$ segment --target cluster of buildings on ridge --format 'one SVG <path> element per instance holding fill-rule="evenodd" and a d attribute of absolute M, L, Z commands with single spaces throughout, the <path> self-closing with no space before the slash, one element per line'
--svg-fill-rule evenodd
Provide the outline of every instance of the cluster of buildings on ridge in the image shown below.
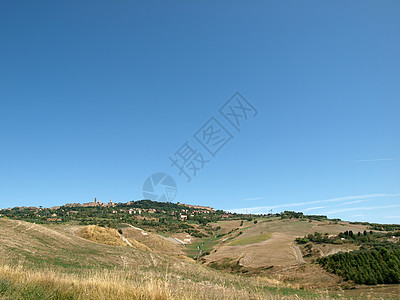
<path fill-rule="evenodd" d="M 182 208 L 176 211 L 173 211 L 174 219 L 178 219 L 182 221 L 186 221 L 189 217 L 193 217 L 198 214 L 209 214 L 215 212 L 214 208 L 207 206 L 193 205 L 185 204 L 181 204 L 179 201 L 177 204 L 181 206 Z M 140 215 L 143 213 L 147 213 L 151 214 L 158 213 L 162 213 L 166 214 L 167 212 L 163 210 L 151 208 L 130 208 L 124 209 L 120 208 L 122 209 L 112 211 L 113 214 L 123 213 L 132 214 L 136 214 Z M 117 204 L 110 200 L 109 203 L 103 203 L 95 198 L 94 202 L 80 203 L 68 203 L 63 206 L 72 209 L 75 207 L 115 207 Z M 36 215 L 44 208 L 32 207 L 27 207 L 15 207 L 20 209 L 33 211 Z M 47 221 L 62 221 L 57 215 L 53 213 L 50 218 L 47 219 Z M 75 210 L 66 211 L 67 215 L 77 214 L 79 212 Z M 57 210 L 61 208 L 61 206 L 55 206 L 48 209 L 53 210 Z M 126 203 L 127 206 L 134 205 L 135 201 L 131 201 Z M 221 216 L 223 218 L 227 218 L 231 215 L 229 214 Z M 12 210 L 10 208 L 2 210 Z"/>
<path fill-rule="evenodd" d="M 97 201 L 97 197 L 96 199 L 95 197 L 94 202 L 82 203 L 84 204 L 76 203 L 70 203 L 63 205 L 66 207 L 113 207 L 117 205 L 111 200 L 110 199 L 109 203 L 102 203 L 101 201 Z"/>

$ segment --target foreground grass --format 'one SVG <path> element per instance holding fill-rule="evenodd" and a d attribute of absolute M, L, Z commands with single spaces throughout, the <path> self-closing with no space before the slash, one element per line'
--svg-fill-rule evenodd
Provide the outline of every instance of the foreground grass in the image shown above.
<path fill-rule="evenodd" d="M 245 279 L 241 281 L 212 283 L 211 281 L 205 281 L 199 278 L 198 282 L 192 278 L 186 278 L 169 274 L 167 270 L 165 274 L 135 272 L 134 270 L 117 270 L 89 271 L 78 274 L 69 274 L 52 270 L 33 270 L 18 266 L 11 266 L 2 264 L 0 268 L 0 299 L 7 299 L 116 299 L 237 299 L 327 299 L 304 291 L 297 291 L 285 288 L 265 288 L 261 285 L 255 286 Z M 266 284 L 268 282 L 258 282 Z"/>
<path fill-rule="evenodd" d="M 49 270 L 42 272 L 28 270 L 21 267 L 13 268 L 4 265 L 0 269 L 0 296 L 16 299 L 184 299 L 183 295 L 174 295 L 168 287 L 168 282 L 147 278 L 143 281 L 139 281 L 135 284 L 127 280 L 117 273 L 108 272 L 100 273 L 98 272 L 82 276 L 67 274 L 62 274 Z M 189 293 L 185 296 L 188 299 L 195 299 Z"/>

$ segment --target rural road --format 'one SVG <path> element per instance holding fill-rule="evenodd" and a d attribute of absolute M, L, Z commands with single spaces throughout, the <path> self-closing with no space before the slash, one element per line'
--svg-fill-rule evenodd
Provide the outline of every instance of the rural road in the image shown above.
<path fill-rule="evenodd" d="M 179 244 L 185 246 L 187 245 L 182 241 L 179 239 L 170 237 L 166 237 L 162 234 L 159 234 L 159 236 L 160 236 L 166 240 L 174 244 Z M 132 228 L 141 231 L 142 234 L 144 235 L 148 235 L 148 232 L 147 232 L 142 229 L 129 224 L 128 225 Z"/>
<path fill-rule="evenodd" d="M 187 245 L 182 241 L 181 240 L 176 238 L 170 237 L 166 238 L 168 237 L 163 236 L 165 239 L 175 244 L 179 244 L 185 246 Z"/>
<path fill-rule="evenodd" d="M 128 246 L 134 247 L 133 246 L 125 237 L 120 234 L 120 237 L 124 243 L 125 242 Z"/>

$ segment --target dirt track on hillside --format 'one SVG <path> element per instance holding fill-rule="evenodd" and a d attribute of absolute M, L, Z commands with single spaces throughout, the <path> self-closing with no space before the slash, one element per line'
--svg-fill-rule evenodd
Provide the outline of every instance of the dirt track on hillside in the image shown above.
<path fill-rule="evenodd" d="M 236 258 L 240 258 L 240 264 L 245 267 L 249 267 L 270 266 L 274 265 L 285 266 L 293 265 L 304 262 L 303 257 L 300 250 L 297 246 L 293 245 L 293 237 L 294 236 L 282 233 L 273 233 L 271 238 L 263 242 L 242 246 L 223 246 L 216 252 L 207 257 L 207 261 L 216 261 L 225 257 Z"/>
<path fill-rule="evenodd" d="M 235 259 L 239 259 L 240 264 L 244 267 L 253 267 L 288 266 L 300 265 L 306 263 L 299 247 L 294 242 L 295 238 L 317 231 L 321 233 L 329 232 L 332 233 L 338 233 L 345 230 L 352 230 L 355 232 L 365 230 L 365 226 L 346 224 L 337 224 L 333 222 L 327 222 L 288 220 L 275 220 L 270 222 L 264 222 L 241 229 L 244 232 L 235 239 L 239 239 L 268 232 L 272 234 L 271 238 L 262 242 L 240 246 L 229 246 L 228 242 L 221 244 L 215 252 L 205 258 L 206 263 L 218 261 L 225 258 Z M 336 247 L 327 247 L 331 252 L 338 249 L 330 249 Z M 339 249 L 342 251 L 346 249 Z"/>

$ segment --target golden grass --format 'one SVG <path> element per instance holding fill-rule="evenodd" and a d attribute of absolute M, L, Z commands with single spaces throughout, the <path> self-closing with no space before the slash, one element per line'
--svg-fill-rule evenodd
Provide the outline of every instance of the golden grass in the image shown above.
<path fill-rule="evenodd" d="M 158 253 L 177 257 L 182 256 L 186 253 L 183 252 L 183 246 L 179 245 L 176 245 L 162 237 L 157 234 L 152 233 L 147 231 L 147 235 L 143 235 L 141 231 L 129 227 L 123 229 L 123 234 L 129 241 L 134 240 L 146 246 L 151 249 L 154 253 Z"/>
<path fill-rule="evenodd" d="M 128 240 L 132 245 L 134 247 L 140 250 L 145 251 L 152 252 L 152 250 L 147 246 L 142 243 L 141 243 L 134 239 L 128 239 Z"/>
<path fill-rule="evenodd" d="M 117 246 L 127 246 L 127 244 L 122 241 L 117 231 L 117 230 L 110 228 L 106 228 L 93 225 L 90 225 L 80 229 L 79 234 L 82 237 L 91 241 L 103 244 Z"/>
<path fill-rule="evenodd" d="M 176 278 L 166 270 L 164 275 L 153 273 L 134 272 L 125 270 L 114 270 L 89 271 L 79 274 L 62 273 L 50 269 L 46 270 L 35 270 L 27 269 L 21 266 L 13 267 L 6 265 L 0 265 L 0 298 L 24 299 L 87 299 L 91 300 L 104 299 L 147 299 L 151 300 L 172 299 L 182 300 L 201 299 L 303 299 L 311 298 L 316 299 L 325 299 L 329 297 L 303 297 L 296 294 L 286 295 L 275 295 L 260 288 L 246 289 L 244 284 L 237 288 L 209 282 L 196 282 L 190 279 Z M 265 280 L 265 284 L 270 283 Z"/>
<path fill-rule="evenodd" d="M 4 265 L 0 267 L 0 277 L 3 282 L 7 282 L 17 287 L 21 292 L 21 299 L 40 297 L 40 286 L 47 295 L 57 295 L 57 299 L 155 299 L 196 299 L 189 293 L 181 297 L 175 294 L 169 289 L 167 281 L 163 281 L 153 278 L 143 278 L 143 281 L 133 282 L 129 282 L 120 274 L 107 271 L 89 273 L 84 276 L 73 275 L 69 274 L 59 274 L 51 270 L 41 271 L 34 271 L 25 269 L 21 267 L 13 268 Z M 32 291 L 36 291 L 34 295 Z"/>

